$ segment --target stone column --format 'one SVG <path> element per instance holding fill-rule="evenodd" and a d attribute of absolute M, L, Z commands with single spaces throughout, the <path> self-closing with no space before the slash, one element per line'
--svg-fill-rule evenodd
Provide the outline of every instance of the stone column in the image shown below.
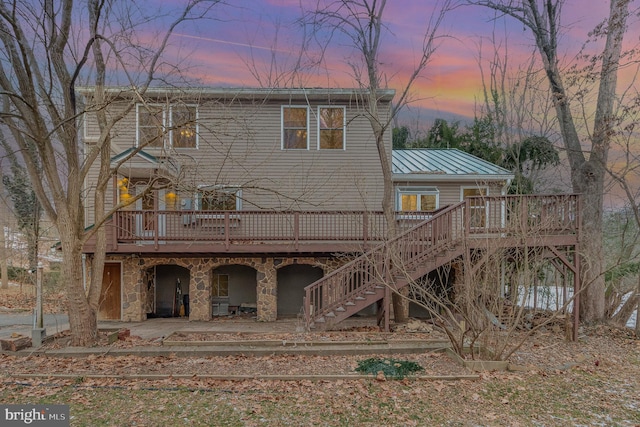
<path fill-rule="evenodd" d="M 210 274 L 211 266 L 201 260 L 195 260 L 189 266 L 190 273 L 189 298 L 190 311 L 189 316 L 189 321 L 207 321 L 211 320 L 211 287 Z"/>
<path fill-rule="evenodd" d="M 142 321 L 146 319 L 146 313 L 143 311 L 146 295 L 143 291 L 146 291 L 146 287 L 143 281 L 145 267 L 143 260 L 136 258 L 124 258 L 122 265 L 123 272 L 122 277 L 122 320 L 130 322 L 137 321 Z"/>
<path fill-rule="evenodd" d="M 256 264 L 257 275 L 256 279 L 257 283 L 257 321 L 268 322 L 276 321 L 277 317 L 277 271 L 274 265 L 273 258 L 268 258 L 260 264 Z"/>

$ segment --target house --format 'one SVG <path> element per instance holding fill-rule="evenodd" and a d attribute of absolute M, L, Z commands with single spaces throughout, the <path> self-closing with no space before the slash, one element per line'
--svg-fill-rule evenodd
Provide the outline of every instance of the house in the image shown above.
<path fill-rule="evenodd" d="M 327 302 L 338 288 L 317 288 L 315 299 L 308 293 L 310 284 L 322 282 L 386 240 L 387 228 L 382 211 L 383 175 L 368 115 L 368 94 L 358 89 L 149 89 L 141 99 L 128 89 L 110 88 L 108 114 L 124 117 L 112 131 L 113 198 L 107 209 L 134 197 L 136 202 L 115 211 L 107 224 L 108 244 L 100 312 L 100 318 L 137 321 L 156 316 L 187 316 L 191 320 L 206 320 L 229 313 L 255 312 L 259 321 L 272 321 L 283 315 L 323 316 L 320 301 Z M 432 212 L 474 196 L 480 201 L 467 208 L 475 228 L 488 227 L 492 221 L 487 197 L 503 197 L 512 173 L 458 150 L 391 150 L 391 135 L 388 131 L 388 157 L 392 161 L 399 229 L 409 230 L 431 218 Z M 100 136 L 94 114 L 85 113 L 82 142 L 90 147 Z M 377 95 L 379 114 L 388 116 L 394 90 L 381 90 Z M 93 88 L 78 88 L 88 112 L 92 110 Z M 98 171 L 92 171 L 84 191 L 91 192 Z M 87 207 L 87 226 L 94 222 L 92 209 Z M 376 294 L 375 300 L 363 298 L 368 305 L 386 297 Z M 84 249 L 89 258 L 94 249 L 90 242 Z"/>

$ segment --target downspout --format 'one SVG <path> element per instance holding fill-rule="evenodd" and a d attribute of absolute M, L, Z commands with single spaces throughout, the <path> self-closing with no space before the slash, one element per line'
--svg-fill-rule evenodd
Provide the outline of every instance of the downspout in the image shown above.
<path fill-rule="evenodd" d="M 506 296 L 505 289 L 506 291 L 506 260 L 503 258 L 501 261 L 500 287 L 501 291 L 501 296 L 504 297 Z M 502 227 L 506 227 L 506 200 L 502 202 L 501 213 L 501 223 Z M 510 187 L 512 179 L 508 178 L 505 182 L 505 184 L 501 190 L 501 194 L 503 197 L 507 195 L 508 188 Z"/>
<path fill-rule="evenodd" d="M 86 268 L 86 254 L 84 253 L 83 252 L 81 256 L 82 262 L 83 288 L 85 291 L 86 293 L 87 287 L 87 280 L 86 273 L 87 275 Z"/>

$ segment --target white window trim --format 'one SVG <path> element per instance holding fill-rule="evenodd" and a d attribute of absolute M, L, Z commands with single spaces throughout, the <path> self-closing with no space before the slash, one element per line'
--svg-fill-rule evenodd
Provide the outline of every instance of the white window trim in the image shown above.
<path fill-rule="evenodd" d="M 89 128 L 89 112 L 85 112 L 82 114 L 81 121 L 82 119 L 83 137 L 84 143 L 88 143 L 89 140 L 97 140 L 100 136 L 90 135 Z"/>
<path fill-rule="evenodd" d="M 138 103 L 136 106 L 136 147 L 141 147 L 140 134 L 140 112 L 145 110 L 149 107 L 150 108 L 158 107 L 162 108 L 162 134 L 163 142 L 162 147 L 156 147 L 148 145 L 142 148 L 146 150 L 149 149 L 157 149 L 166 148 L 166 143 L 164 134 L 166 125 L 166 104 L 150 103 L 146 104 Z"/>
<path fill-rule="evenodd" d="M 173 108 L 178 106 L 173 104 L 153 103 L 146 104 L 138 103 L 136 106 L 136 147 L 140 147 L 140 111 L 149 107 L 153 108 L 159 106 L 162 110 L 162 138 L 163 142 L 162 147 L 148 146 L 144 147 L 144 149 L 173 149 L 173 135 L 174 129 L 172 129 L 173 123 Z M 181 147 L 175 149 L 179 150 L 199 149 L 199 108 L 197 104 L 183 104 L 182 106 L 189 108 L 195 108 L 196 112 L 195 135 L 195 147 Z M 167 128 L 171 129 L 167 133 Z"/>
<path fill-rule="evenodd" d="M 346 106 L 326 105 L 319 105 L 317 111 L 317 150 L 325 150 L 332 151 L 337 149 L 324 149 L 320 147 L 321 142 L 320 135 L 321 130 L 320 109 L 326 109 L 330 108 L 335 109 L 343 109 L 343 122 L 342 126 L 343 134 L 342 150 L 345 151 L 346 149 Z"/>
<path fill-rule="evenodd" d="M 181 104 L 180 107 L 193 108 L 195 109 L 195 147 L 179 147 L 175 148 L 176 150 L 180 150 L 199 149 L 199 109 L 197 104 Z M 177 130 L 173 128 L 173 108 L 179 106 L 171 104 L 169 107 L 169 117 L 171 122 L 169 125 L 169 129 L 172 129 L 168 133 L 168 139 L 170 146 L 169 148 L 174 149 L 173 142 L 173 132 Z"/>
<path fill-rule="evenodd" d="M 475 197 L 488 197 L 490 193 L 489 190 L 489 186 L 460 186 L 460 200 L 463 201 L 465 200 L 464 195 L 464 190 L 468 189 L 479 190 L 485 190 L 485 196 L 472 196 Z M 485 201 L 483 201 L 483 204 L 478 206 L 472 206 L 471 208 L 473 213 L 473 209 L 480 210 L 484 210 L 486 219 L 488 216 L 489 208 L 489 204 Z M 484 224 L 479 226 L 472 226 L 473 229 L 482 229 L 488 227 L 488 223 L 485 218 L 485 220 Z"/>
<path fill-rule="evenodd" d="M 439 189 L 436 187 L 398 187 L 396 190 L 396 210 L 401 212 L 402 202 L 401 195 L 436 195 L 436 204 L 435 209 L 437 210 L 439 207 Z M 418 203 L 420 203 L 420 198 L 418 198 Z M 417 212 L 421 211 L 419 208 Z"/>
<path fill-rule="evenodd" d="M 485 191 L 485 197 L 489 196 L 490 192 L 489 191 L 489 186 L 461 186 L 460 189 L 460 201 L 464 201 L 464 190 L 468 190 L 471 189 L 476 190 L 480 190 L 484 189 Z"/>
<path fill-rule="evenodd" d="M 236 211 L 242 211 L 242 191 L 241 187 L 237 186 L 223 185 L 200 185 L 194 197 L 194 210 L 198 211 L 202 210 L 201 203 L 201 192 L 206 191 L 216 191 L 232 193 L 236 194 Z"/>
<path fill-rule="evenodd" d="M 309 107 L 305 105 L 282 105 L 281 108 L 281 150 L 289 151 L 292 150 L 310 150 L 309 138 L 310 140 L 310 118 Z M 284 125 L 284 110 L 289 108 L 293 108 L 306 109 L 307 112 L 306 117 L 306 148 L 285 148 L 284 143 L 285 138 L 284 137 L 285 126 Z"/>

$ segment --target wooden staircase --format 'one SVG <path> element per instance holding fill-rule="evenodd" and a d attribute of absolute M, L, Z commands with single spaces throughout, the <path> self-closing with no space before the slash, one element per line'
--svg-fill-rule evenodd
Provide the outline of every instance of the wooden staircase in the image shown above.
<path fill-rule="evenodd" d="M 356 258 L 305 288 L 304 312 L 307 328 L 328 328 L 369 306 L 382 300 L 388 304 L 391 293 L 404 287 L 439 267 L 465 255 L 466 249 L 475 242 L 499 239 L 509 245 L 529 244 L 525 236 L 535 236 L 536 242 L 545 242 L 540 236 L 552 236 L 554 244 L 577 244 L 579 224 L 579 198 L 575 195 L 554 195 L 550 196 L 504 196 L 469 198 L 462 202 L 440 211 L 421 223 Z"/>
<path fill-rule="evenodd" d="M 404 232 L 397 237 L 367 252 L 305 288 L 305 313 L 308 328 L 322 325 L 326 328 L 351 316 L 363 309 L 389 296 L 390 291 L 399 289 L 461 255 L 463 250 L 464 226 L 463 216 L 465 203 L 463 202 L 445 209 L 411 229 Z"/>

